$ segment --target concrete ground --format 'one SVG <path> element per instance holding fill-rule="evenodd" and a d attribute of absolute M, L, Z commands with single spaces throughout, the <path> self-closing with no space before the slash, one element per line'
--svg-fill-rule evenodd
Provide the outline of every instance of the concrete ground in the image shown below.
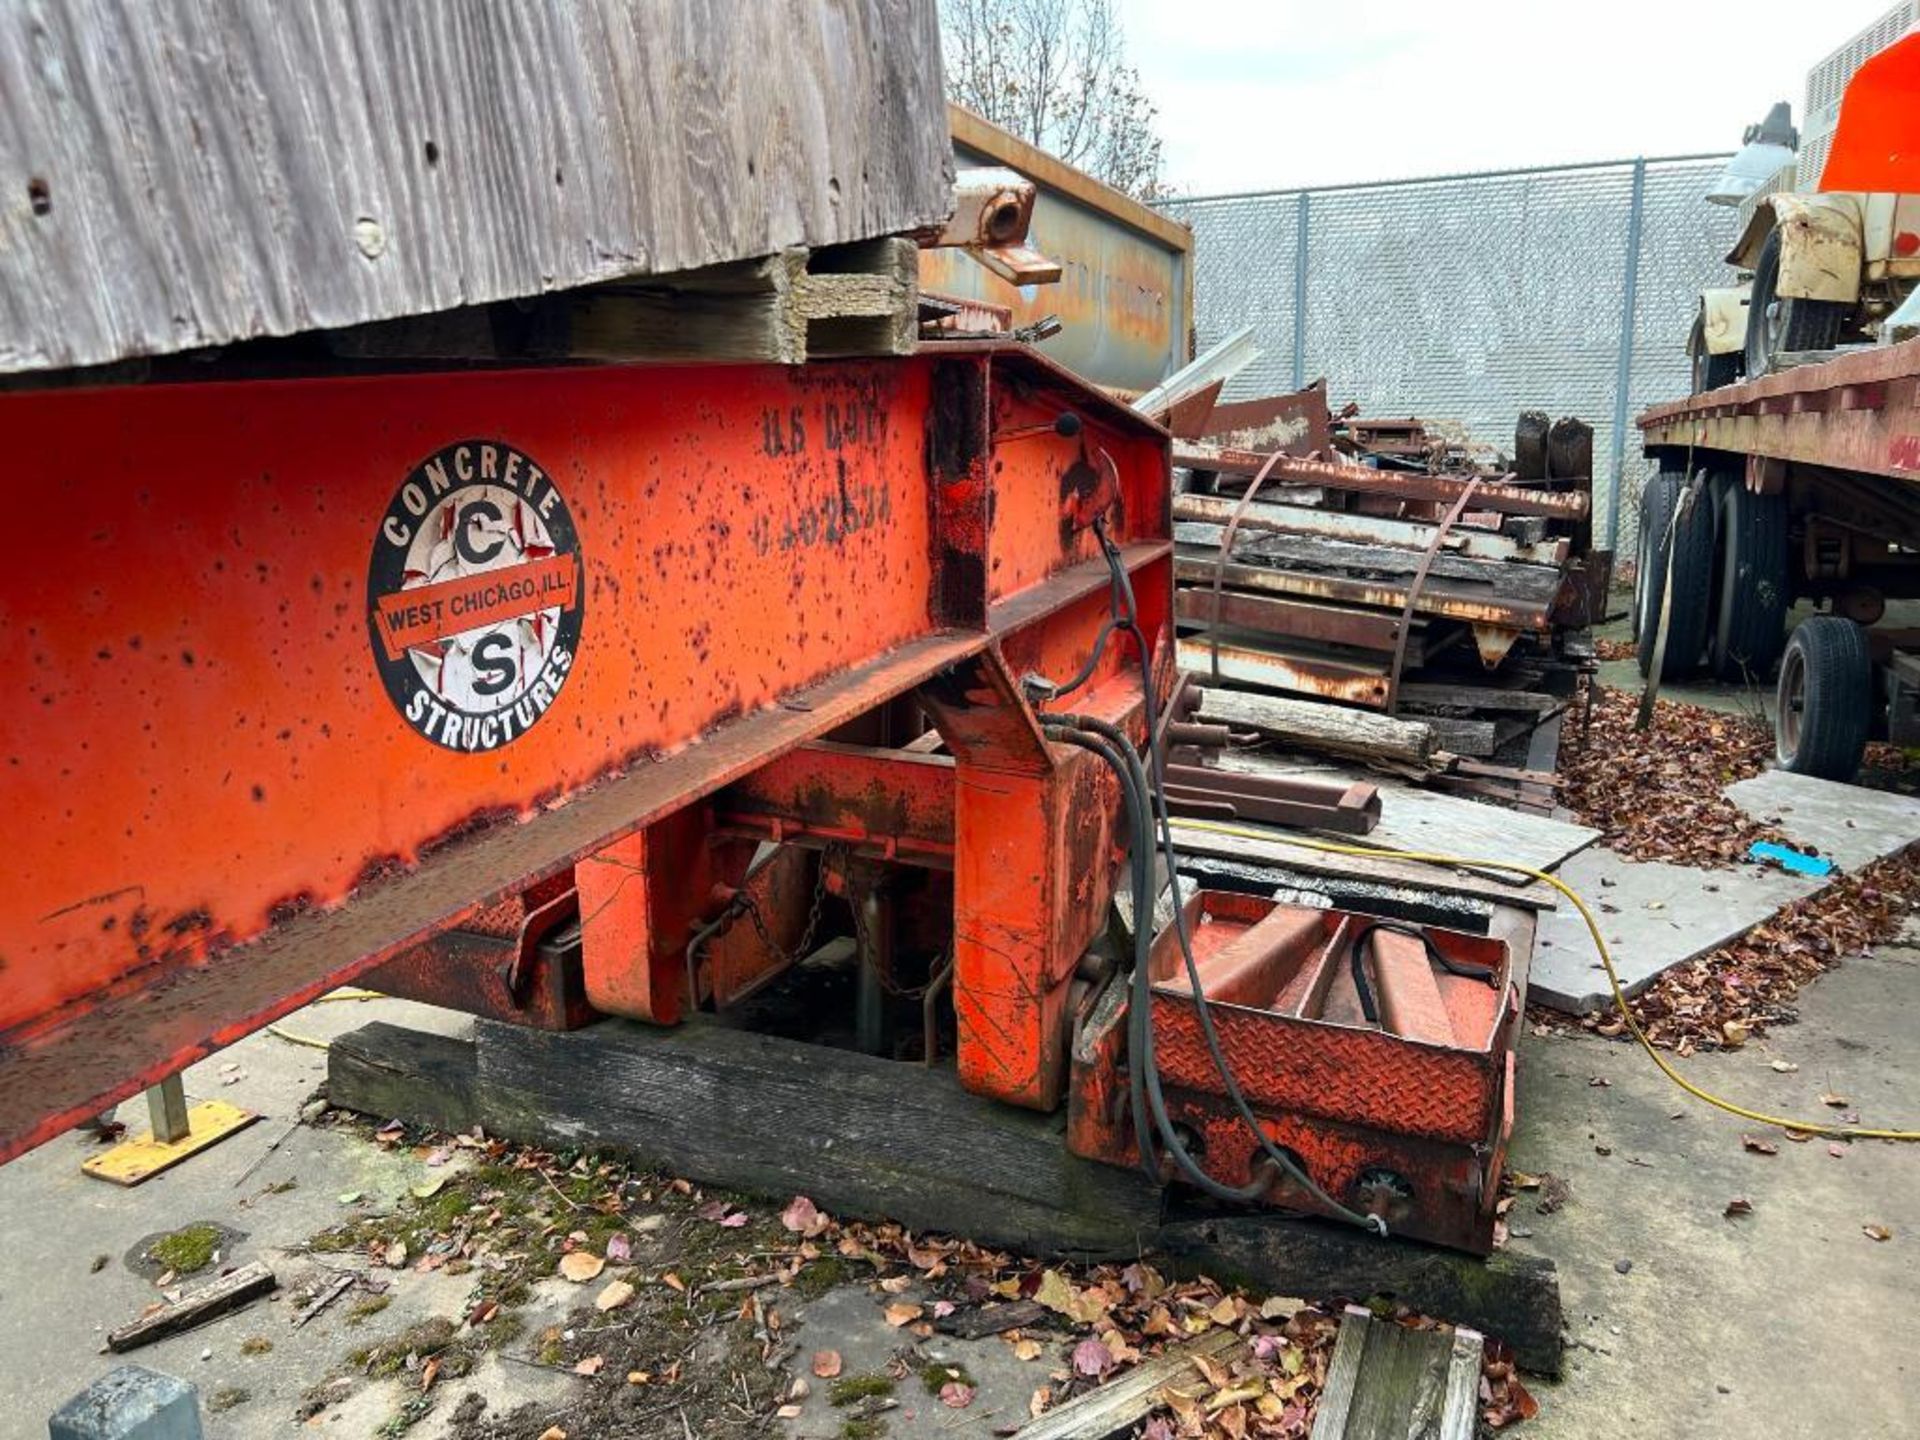
<path fill-rule="evenodd" d="M 1543 1439 L 1618 1435 L 1726 1437 L 1907 1437 L 1920 1430 L 1920 1358 L 1911 1324 L 1920 1224 L 1920 1149 L 1889 1142 L 1800 1142 L 1696 1102 L 1665 1078 L 1636 1046 L 1592 1037 L 1530 1036 L 1522 1048 L 1514 1169 L 1564 1181 L 1569 1197 L 1551 1213 L 1540 1213 L 1540 1191 L 1523 1192 L 1510 1213 L 1514 1248 L 1552 1257 L 1559 1266 L 1572 1345 L 1563 1382 L 1535 1387 L 1542 1413 L 1520 1431 Z M 1676 1062 L 1688 1080 L 1754 1108 L 1831 1123 L 1856 1113 L 1865 1127 L 1920 1128 L 1920 1065 L 1909 1017 L 1920 1003 L 1920 930 L 1910 927 L 1906 943 L 1850 960 L 1801 994 L 1801 1022 L 1741 1049 Z M 1764 1138 L 1778 1153 L 1761 1154 L 1742 1145 L 1745 1134 Z M 1728 1218 L 1725 1208 L 1740 1197 L 1752 1213 Z M 1890 1228 L 1891 1240 L 1870 1239 L 1866 1226 Z M 1846 1098 L 1846 1108 L 1822 1104 L 1822 1095 Z"/>
<path fill-rule="evenodd" d="M 359 1257 L 305 1253 L 310 1237 L 344 1220 L 389 1209 L 411 1188 L 443 1175 L 406 1150 L 386 1151 L 354 1132 L 294 1123 L 326 1071 L 325 1050 L 262 1031 L 185 1073 L 189 1100 L 220 1098 L 263 1113 L 255 1125 L 132 1190 L 83 1176 L 79 1165 L 100 1146 L 76 1133 L 0 1167 L 0 1232 L 9 1240 L 0 1275 L 0 1440 L 45 1436 L 47 1416 L 98 1377 L 126 1362 L 178 1376 L 198 1386 L 208 1440 L 252 1440 L 289 1433 L 305 1395 L 328 1377 L 352 1371 L 348 1355 L 440 1315 L 459 1321 L 471 1300 L 471 1277 L 384 1270 L 392 1301 L 379 1315 L 355 1319 L 356 1289 L 297 1331 L 291 1322 L 299 1306 L 285 1294 L 317 1272 L 360 1268 Z M 102 1353 L 107 1332 L 135 1319 L 158 1293 L 138 1262 L 152 1236 L 201 1221 L 215 1222 L 241 1235 L 221 1260 L 269 1262 L 284 1292 L 200 1328 L 119 1357 Z M 998 1338 L 972 1342 L 937 1336 L 922 1348 L 926 1358 L 951 1363 L 978 1391 L 964 1412 L 946 1408 L 913 1374 L 900 1383 L 885 1419 L 890 1438 L 983 1436 L 1026 1419 L 1029 1398 L 1064 1362 L 1063 1346 L 1050 1336 L 1042 1355 L 1023 1362 Z M 588 1381 L 531 1362 L 535 1336 L 588 1298 L 577 1288 L 553 1279 L 535 1287 L 521 1337 L 457 1383 L 406 1433 L 411 1440 L 447 1435 L 457 1396 L 471 1389 L 485 1395 L 492 1416 L 534 1401 L 549 1415 L 582 1398 Z M 854 1281 L 805 1303 L 794 1294 L 779 1302 L 797 1349 L 791 1372 L 806 1375 L 815 1350 L 840 1351 L 846 1377 L 880 1372 L 908 1338 L 885 1321 L 885 1306 L 903 1298 Z M 288 1034 L 321 1042 L 373 1020 L 453 1033 L 471 1023 L 463 1016 L 406 1001 L 382 1000 L 315 1004 L 277 1027 Z M 339 1437 L 375 1436 L 418 1390 L 411 1376 L 348 1384 L 306 1427 Z M 816 1381 L 786 1433 L 795 1440 L 838 1438 L 847 1413 L 828 1404 L 826 1382 Z M 146 1128 L 144 1103 L 123 1104 L 120 1116 L 135 1132 Z"/>

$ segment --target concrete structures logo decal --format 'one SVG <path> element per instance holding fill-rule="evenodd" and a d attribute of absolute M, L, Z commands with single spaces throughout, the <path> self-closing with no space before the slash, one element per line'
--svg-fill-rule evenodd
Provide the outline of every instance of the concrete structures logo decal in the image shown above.
<path fill-rule="evenodd" d="M 565 500 L 546 471 L 520 450 L 498 441 L 464 440 L 441 448 L 412 471 L 391 500 L 376 537 L 369 577 L 369 623 L 376 663 L 389 696 L 407 723 L 425 739 L 458 752 L 485 752 L 507 745 L 536 724 L 557 698 L 573 666 L 582 623 L 583 591 L 578 536 Z"/>

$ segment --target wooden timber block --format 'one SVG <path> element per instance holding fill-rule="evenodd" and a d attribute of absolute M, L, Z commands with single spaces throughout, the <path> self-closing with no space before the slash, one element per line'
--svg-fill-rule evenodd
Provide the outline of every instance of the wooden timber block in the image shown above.
<path fill-rule="evenodd" d="M 475 1095 L 477 1060 L 472 1039 L 418 1031 L 376 1020 L 334 1040 L 328 1050 L 327 1098 L 331 1105 L 386 1120 L 395 1118 L 449 1132 L 466 1132 L 481 1122 Z"/>
<path fill-rule="evenodd" d="M 1067 1152 L 1063 1117 L 1021 1110 L 963 1091 L 953 1073 L 701 1022 L 662 1029 L 614 1019 L 575 1032 L 544 1032 L 482 1020 L 477 1025 L 480 1119 L 490 1134 L 548 1144 L 557 1133 L 574 1143 L 618 1149 L 677 1175 L 782 1199 L 801 1192 L 839 1216 L 892 1219 L 915 1229 L 939 1229 L 1040 1254 L 1134 1255 L 1151 1242 L 1159 1221 L 1162 1193 L 1136 1170 L 1098 1164 Z"/>
<path fill-rule="evenodd" d="M 1467 1326 L 1510 1345 L 1523 1369 L 1557 1377 L 1562 1365 L 1562 1312 L 1556 1267 L 1551 1260 L 1502 1250 L 1483 1259 L 1398 1238 L 1381 1239 L 1351 1227 L 1295 1220 L 1270 1214 L 1243 1214 L 1176 1220 L 1162 1228 L 1161 1248 L 1180 1275 L 1203 1274 L 1253 1290 L 1319 1300 L 1387 1297 L 1432 1317 Z"/>
<path fill-rule="evenodd" d="M 565 291 L 525 305 L 472 307 L 333 332 L 328 343 L 335 354 L 369 360 L 541 360 L 729 362 L 797 364 L 813 359 L 909 354 L 917 343 L 918 249 L 911 239 L 885 238 L 811 250 L 796 247 L 756 259 Z"/>
<path fill-rule="evenodd" d="M 1465 1326 L 1452 1331 L 1417 1330 L 1378 1319 L 1361 1307 L 1349 1306 L 1344 1314 L 1313 1427 L 1311 1440 L 1474 1440 L 1484 1340 Z"/>
<path fill-rule="evenodd" d="M 1160 1220 L 1161 1192 L 1135 1170 L 1089 1162 L 1066 1151 L 1063 1114 L 1040 1115 L 963 1092 L 952 1073 L 699 1022 L 663 1029 L 613 1019 L 576 1032 L 546 1032 L 481 1020 L 473 1042 L 426 1035 L 375 1022 L 334 1043 L 328 1098 L 335 1105 L 447 1128 L 484 1127 L 487 1133 L 535 1144 L 600 1146 L 684 1177 L 780 1199 L 802 1192 L 838 1216 L 892 1220 L 1041 1254 L 1132 1258 L 1151 1245 Z M 462 1074 L 470 1076 L 470 1103 L 461 1103 Z"/>

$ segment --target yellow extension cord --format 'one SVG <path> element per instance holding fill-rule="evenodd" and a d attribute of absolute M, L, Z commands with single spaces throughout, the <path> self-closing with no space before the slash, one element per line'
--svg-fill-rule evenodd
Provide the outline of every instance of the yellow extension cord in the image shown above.
<path fill-rule="evenodd" d="M 1709 1093 L 1682 1076 L 1658 1051 L 1634 1017 L 1595 918 L 1580 895 L 1572 887 L 1549 873 L 1510 862 L 1324 842 L 1222 822 L 1186 818 L 1179 822 L 1183 828 L 1289 845 L 1332 854 L 1405 860 L 1457 867 L 1493 869 L 1527 876 L 1551 886 L 1574 905 L 1590 933 L 1609 979 L 1615 1005 L 1628 1029 L 1660 1071 L 1685 1092 L 1704 1103 L 1741 1118 L 1803 1134 L 1902 1141 L 1920 1141 L 1920 1131 L 1866 1128 L 1796 1120 L 1746 1108 Z"/>

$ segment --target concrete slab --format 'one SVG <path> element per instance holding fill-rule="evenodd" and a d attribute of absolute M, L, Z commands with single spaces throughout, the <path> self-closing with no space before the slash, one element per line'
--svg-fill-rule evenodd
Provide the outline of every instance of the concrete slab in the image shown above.
<path fill-rule="evenodd" d="M 1781 771 L 1769 771 L 1727 787 L 1725 796 L 1757 820 L 1775 824 L 1799 846 L 1813 845 L 1845 871 L 1852 871 L 1920 842 L 1920 799 Z"/>
<path fill-rule="evenodd" d="M 1557 1386 L 1531 1382 L 1541 1414 L 1515 1432 L 1532 1440 L 1688 1436 L 1711 1440 L 1810 1440 L 1842 1434 L 1862 1440 L 1910 1438 L 1920 1409 L 1920 1372 L 1909 1322 L 1920 1220 L 1920 1147 L 1878 1142 L 1791 1142 L 1773 1130 L 1774 1156 L 1747 1151 L 1740 1137 L 1761 1127 L 1697 1103 L 1666 1080 L 1634 1045 L 1595 1038 L 1527 1035 L 1521 1046 L 1513 1169 L 1558 1177 L 1569 1195 L 1552 1214 L 1537 1211 L 1541 1191 L 1523 1191 L 1508 1215 L 1514 1248 L 1551 1257 L 1558 1265 L 1572 1343 L 1566 1376 Z M 1832 1123 L 1843 1112 L 1822 1105 L 1822 1092 L 1846 1095 L 1867 1126 L 1920 1126 L 1920 1055 L 1911 1042 L 1911 1016 L 1920 1001 L 1920 949 L 1884 946 L 1825 975 L 1799 997 L 1800 1021 L 1736 1051 L 1697 1055 L 1678 1064 L 1689 1080 L 1751 1107 Z M 1725 1206 L 1737 1196 L 1749 1200 L 1753 1213 L 1728 1219 Z M 1891 1227 L 1892 1239 L 1878 1243 L 1862 1232 L 1867 1224 Z"/>
<path fill-rule="evenodd" d="M 1631 995 L 1643 989 L 1662 972 L 1738 937 L 1791 901 L 1816 892 L 1825 883 L 1753 866 L 1715 871 L 1662 863 L 1635 863 L 1610 850 L 1594 848 L 1575 856 L 1555 872 L 1583 896 L 1595 915 L 1623 984 Z M 1583 920 L 1571 905 L 1565 905 L 1543 917 L 1530 975 L 1529 999 L 1570 1013 L 1588 1013 L 1612 1004 L 1611 991 L 1597 950 Z"/>

